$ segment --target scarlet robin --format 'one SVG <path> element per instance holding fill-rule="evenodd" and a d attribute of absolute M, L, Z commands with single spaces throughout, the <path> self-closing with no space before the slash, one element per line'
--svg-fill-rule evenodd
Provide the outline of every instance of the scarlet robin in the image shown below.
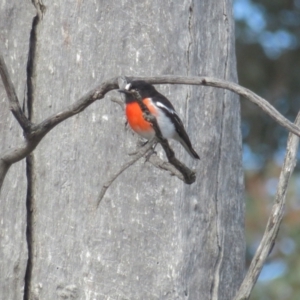
<path fill-rule="evenodd" d="M 142 110 L 138 102 L 136 94 L 138 94 L 151 113 L 156 117 L 158 125 L 163 136 L 166 139 L 172 138 L 180 142 L 187 152 L 195 159 L 200 159 L 199 156 L 193 148 L 182 122 L 170 101 L 163 95 L 158 92 L 154 87 L 154 86 L 144 81 L 138 80 L 127 84 L 125 88 L 118 91 L 125 94 L 126 109 L 125 110 L 127 119 L 130 126 L 134 131 L 144 138 L 150 140 L 155 134 L 152 124 L 144 119 Z"/>

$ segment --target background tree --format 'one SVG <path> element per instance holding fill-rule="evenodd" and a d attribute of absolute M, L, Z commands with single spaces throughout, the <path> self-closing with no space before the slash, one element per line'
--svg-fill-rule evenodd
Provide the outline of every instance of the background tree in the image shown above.
<path fill-rule="evenodd" d="M 249 88 L 267 99 L 283 114 L 293 121 L 300 108 L 299 71 L 300 53 L 299 49 L 300 41 L 300 8 L 299 1 L 235 0 L 234 5 L 236 24 L 236 44 L 239 80 L 240 84 Z M 257 108 L 246 102 L 242 102 L 242 122 L 244 146 L 244 159 L 247 196 L 246 222 L 247 234 L 247 247 L 248 261 L 250 262 L 264 229 L 270 206 L 270 202 L 273 197 L 285 150 L 287 132 L 271 119 L 262 114 Z M 300 241 L 298 237 L 299 219 L 299 200 L 300 196 L 299 183 L 299 164 L 290 185 L 283 225 L 279 233 L 277 242 L 255 288 L 251 299 L 299 299 L 300 295 L 298 275 L 300 271 L 299 261 Z"/>
<path fill-rule="evenodd" d="M 300 107 L 300 96 L 298 79 L 300 63 L 299 57 L 300 37 L 300 8 L 299 1 L 235 0 L 236 31 L 237 41 L 236 45 L 238 64 L 239 81 L 241 85 L 246 86 L 268 100 L 283 114 L 291 120 L 295 119 Z M 261 157 L 260 162 L 268 161 L 275 154 L 283 156 L 286 143 L 287 133 L 271 119 L 265 117 L 245 101 L 243 105 L 243 133 L 245 142 Z"/>
<path fill-rule="evenodd" d="M 238 98 L 230 92 L 219 89 L 182 86 L 163 86 L 159 89 L 171 98 L 184 121 L 191 138 L 202 159 L 198 165 L 186 156 L 181 148 L 174 145 L 175 153 L 197 171 L 197 182 L 191 186 L 187 186 L 147 163 L 139 162 L 120 176 L 106 194 L 97 211 L 95 205 L 102 185 L 110 174 L 116 172 L 136 143 L 136 137 L 124 129 L 124 117 L 121 107 L 108 99 L 95 103 L 83 112 L 53 129 L 26 160 L 12 166 L 5 181 L 1 195 L 1 260 L 3 267 L 0 283 L 1 294 L 7 299 L 51 299 L 56 298 L 101 299 L 184 299 L 229 299 L 233 297 L 242 279 L 244 270 L 243 195 L 243 179 L 241 165 L 241 144 L 239 108 Z M 164 74 L 187 75 L 209 75 L 236 81 L 233 22 L 231 1 L 151 2 L 126 1 L 115 3 L 104 1 L 90 2 L 36 1 L 24 1 L 3 2 L 1 13 L 1 47 L 19 96 L 30 121 L 37 123 L 72 103 L 97 83 L 116 75 L 151 75 Z M 1 89 L 1 152 L 19 144 L 22 134 L 17 123 L 9 113 L 4 89 Z"/>

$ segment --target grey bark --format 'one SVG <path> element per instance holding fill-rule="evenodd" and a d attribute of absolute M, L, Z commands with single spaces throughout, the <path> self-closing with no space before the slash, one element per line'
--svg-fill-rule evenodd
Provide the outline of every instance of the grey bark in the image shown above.
<path fill-rule="evenodd" d="M 177 179 L 141 161 L 120 175 L 108 190 L 97 211 L 95 205 L 102 186 L 110 175 L 116 172 L 127 159 L 127 153 L 135 148 L 137 137 L 123 127 L 125 121 L 122 109 L 108 97 L 92 105 L 83 112 L 59 125 L 48 134 L 27 161 L 27 177 L 24 161 L 13 166 L 4 182 L 4 189 L 1 193 L 1 221 L 4 226 L 0 260 L 2 266 L 0 287 L 6 299 L 22 299 L 24 290 L 26 299 L 229 299 L 233 297 L 242 279 L 244 270 L 243 193 L 243 180 L 241 164 L 241 142 L 238 98 L 230 92 L 214 88 L 183 86 L 158 86 L 160 90 L 170 98 L 184 121 L 192 142 L 202 158 L 200 162 L 192 161 L 177 144 L 172 143 L 177 154 L 186 164 L 196 169 L 198 180 L 191 186 L 187 186 Z M 30 2 L 5 4 L 1 11 L 0 24 L 4 39 L 2 46 L 19 98 L 23 96 L 28 75 L 27 86 L 30 92 L 25 96 L 32 121 L 37 123 L 71 103 L 99 82 L 116 75 L 206 75 L 236 81 L 233 23 L 231 1 L 198 1 L 185 2 L 161 1 L 84 2 L 44 1 L 45 11 L 36 0 L 37 13 Z M 3 151 L 22 136 L 18 124 L 8 112 L 6 97 L 1 88 L 1 146 Z M 25 75 L 29 48 L 32 49 L 30 67 Z M 27 200 L 27 219 L 25 206 Z"/>
<path fill-rule="evenodd" d="M 25 159 L 19 163 L 12 166 L 9 171 L 6 178 L 1 191 L 0 197 L 0 299 L 23 299 L 25 270 L 26 272 L 28 249 L 26 239 L 26 200 L 27 192 L 26 187 L 27 183 Z M 23 103 L 26 92 L 26 70 L 32 19 L 35 13 L 34 6 L 28 1 L 0 1 L 0 48 L 2 53 L 5 57 L 11 74 L 19 96 Z M 9 110 L 9 105 L 5 91 L 1 80 L 0 85 L 0 152 L 5 150 L 12 149 L 22 140 L 22 130 Z"/>

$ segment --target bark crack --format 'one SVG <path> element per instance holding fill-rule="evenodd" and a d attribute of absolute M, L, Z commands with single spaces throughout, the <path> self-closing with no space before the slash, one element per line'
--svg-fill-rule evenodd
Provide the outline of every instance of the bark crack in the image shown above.
<path fill-rule="evenodd" d="M 218 159 L 217 183 L 216 192 L 215 204 L 216 216 L 216 233 L 218 252 L 214 268 L 214 272 L 213 281 L 211 289 L 211 299 L 216 300 L 218 299 L 219 284 L 220 280 L 219 275 L 223 256 L 223 252 L 222 248 L 223 242 L 223 236 L 221 232 L 220 233 L 221 228 L 219 222 L 219 217 L 220 219 L 218 206 L 219 204 L 219 190 L 220 188 L 219 183 L 222 178 L 221 173 L 220 175 L 221 169 L 220 165 L 221 161 L 222 152 L 223 136 L 224 136 L 223 132 L 224 128 L 225 108 L 225 100 L 223 100 L 222 107 L 222 113 L 221 132 L 219 148 Z"/>
<path fill-rule="evenodd" d="M 186 125 L 187 126 L 189 119 L 189 102 L 191 98 L 191 87 L 188 86 L 187 88 L 187 92 L 185 102 L 185 119 L 184 121 Z"/>
<path fill-rule="evenodd" d="M 224 19 L 224 22 L 226 30 L 226 45 L 227 45 L 225 49 L 226 53 L 225 58 L 224 78 L 225 80 L 228 76 L 227 77 L 228 68 L 229 52 L 229 48 L 231 44 L 230 43 L 230 37 L 231 35 L 229 33 L 230 27 L 226 10 L 226 7 L 224 7 L 223 15 Z"/>
<path fill-rule="evenodd" d="M 187 77 L 190 73 L 190 55 L 191 47 L 193 43 L 192 29 L 192 25 L 193 9 L 193 1 L 191 1 L 191 3 L 189 7 L 189 11 L 188 26 L 189 40 L 187 50 Z"/>
<path fill-rule="evenodd" d="M 27 263 L 24 280 L 24 291 L 23 300 L 29 300 L 31 292 L 31 285 L 34 250 L 34 232 L 35 212 L 34 189 L 34 157 L 32 153 L 26 157 L 27 192 L 26 199 L 26 214 L 27 212 L 26 221 L 26 236 L 28 255 Z M 27 87 L 26 112 L 29 121 L 33 121 L 33 108 L 35 91 L 36 71 L 37 49 L 37 37 L 38 27 L 42 19 L 42 16 L 45 10 L 44 6 L 40 0 L 33 0 L 32 2 L 36 9 L 36 15 L 33 17 L 31 30 L 29 40 L 29 47 L 26 73 L 27 71 Z"/>
<path fill-rule="evenodd" d="M 223 258 L 223 247 L 224 237 L 221 232 L 221 228 L 219 222 L 219 217 L 220 219 L 218 207 L 219 203 L 219 184 L 220 180 L 222 180 L 220 172 L 220 165 L 222 152 L 222 148 L 224 132 L 225 113 L 226 99 L 226 95 L 227 91 L 222 92 L 224 95 L 222 103 L 222 112 L 221 133 L 218 158 L 217 185 L 216 192 L 216 230 L 218 253 L 214 269 L 215 269 L 211 291 L 211 296 L 213 300 L 217 300 L 219 298 L 218 296 L 220 277 L 220 270 Z M 226 11 L 226 7 L 224 7 L 223 15 L 224 17 L 224 21 L 226 29 L 226 38 L 225 36 L 227 46 L 225 50 L 226 52 L 225 56 L 224 73 L 225 80 L 228 76 L 227 71 L 228 73 L 229 48 L 228 50 L 230 44 L 229 27 L 228 19 Z"/>
<path fill-rule="evenodd" d="M 192 28 L 193 7 L 193 1 L 191 1 L 189 8 L 188 28 L 189 37 L 189 41 L 187 49 L 187 76 L 189 76 L 190 72 L 190 57 L 191 47 L 193 43 Z M 185 101 L 185 123 L 188 124 L 189 112 L 189 102 L 191 98 L 191 89 L 188 85 L 187 89 L 187 93 Z"/>
<path fill-rule="evenodd" d="M 26 209 L 27 215 L 26 220 L 27 224 L 26 229 L 26 238 L 27 242 L 28 256 L 24 282 L 24 295 L 23 300 L 30 300 L 30 293 L 32 273 L 33 259 L 33 253 L 34 239 L 33 235 L 34 213 L 33 188 L 33 154 L 30 154 L 26 159 L 26 164 L 27 186 Z"/>

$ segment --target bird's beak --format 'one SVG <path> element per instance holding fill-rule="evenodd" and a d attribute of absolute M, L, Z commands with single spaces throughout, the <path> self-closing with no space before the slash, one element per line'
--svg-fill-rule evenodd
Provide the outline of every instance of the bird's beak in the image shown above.
<path fill-rule="evenodd" d="M 118 92 L 130 95 L 133 94 L 131 92 L 125 89 L 119 89 Z"/>

